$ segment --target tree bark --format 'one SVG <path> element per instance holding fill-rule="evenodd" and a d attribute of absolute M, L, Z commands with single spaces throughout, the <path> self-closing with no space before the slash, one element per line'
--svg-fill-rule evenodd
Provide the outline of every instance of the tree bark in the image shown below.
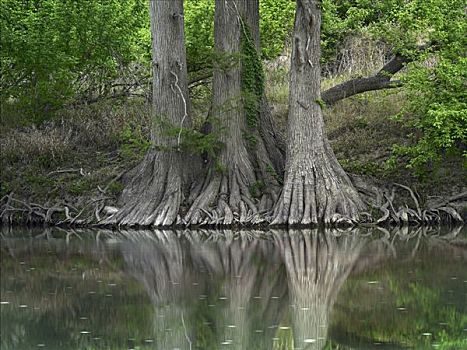
<path fill-rule="evenodd" d="M 246 29 L 245 13 L 250 5 L 248 0 L 235 0 L 229 1 L 217 0 L 215 12 L 215 49 L 223 61 L 215 63 L 213 79 L 213 103 L 212 114 L 215 121 L 212 125 L 213 130 L 218 132 L 224 146 L 218 159 L 211 164 L 202 187 L 192 192 L 193 204 L 184 218 L 185 224 L 198 225 L 230 225 L 234 223 L 258 223 L 262 221 L 261 212 L 265 212 L 271 209 L 276 197 L 275 192 L 278 188 L 277 179 L 267 170 L 269 164 L 267 152 L 258 131 L 247 124 L 242 91 L 242 66 L 240 56 L 242 42 Z M 255 141 L 255 146 L 247 145 L 246 135 L 250 135 Z M 253 194 L 255 186 L 266 189 L 258 195 Z"/>
<path fill-rule="evenodd" d="M 183 158 L 181 150 L 181 131 L 176 138 L 167 136 L 167 125 L 171 128 L 180 128 L 190 126 L 190 107 L 188 95 L 187 78 L 186 53 L 184 38 L 183 0 L 174 0 L 170 1 L 150 1 L 150 8 L 153 62 L 153 99 L 152 106 L 153 112 L 152 145 L 141 164 L 135 169 L 134 174 L 130 182 L 123 192 L 121 199 L 123 206 L 115 215 L 106 220 L 106 224 L 156 226 L 169 226 L 175 223 L 183 197 L 182 190 L 186 179 L 182 174 L 188 173 L 183 167 Z"/>
<path fill-rule="evenodd" d="M 286 147 L 284 135 L 281 134 L 271 113 L 270 106 L 265 94 L 263 94 L 260 104 L 259 110 L 258 129 L 264 148 L 267 153 L 268 160 L 273 167 L 277 175 L 282 179 L 285 165 L 285 153 Z M 260 32 L 259 19 L 260 21 L 259 6 L 259 0 L 248 0 L 245 15 L 245 21 L 251 33 L 251 36 L 258 54 L 261 58 Z M 259 157 L 264 159 L 264 154 Z"/>
<path fill-rule="evenodd" d="M 357 221 L 359 212 L 364 210 L 365 206 L 347 175 L 339 164 L 329 144 L 325 132 L 320 100 L 320 81 L 321 77 L 320 58 L 320 47 L 321 5 L 319 1 L 309 0 L 299 0 L 297 4 L 294 31 L 291 63 L 289 101 L 288 132 L 287 154 L 284 184 L 280 198 L 275 207 L 272 224 L 305 225 L 322 223 L 326 224 Z"/>

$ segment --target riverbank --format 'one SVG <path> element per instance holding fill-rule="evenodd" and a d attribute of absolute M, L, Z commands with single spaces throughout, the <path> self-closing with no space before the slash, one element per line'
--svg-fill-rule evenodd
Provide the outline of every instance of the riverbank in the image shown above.
<path fill-rule="evenodd" d="M 2 216 L 14 221 L 32 212 L 33 221 L 54 223 L 67 222 L 98 221 L 118 207 L 118 198 L 125 185 L 125 176 L 142 158 L 149 146 L 150 116 L 147 104 L 141 99 L 109 100 L 87 106 L 73 107 L 56 113 L 55 118 L 39 125 L 33 125 L 20 119 L 2 118 L 0 133 L 1 157 L 1 180 Z M 341 101 L 325 110 L 326 127 L 334 152 L 346 171 L 361 181 L 390 190 L 395 182 L 413 189 L 421 208 L 444 198 L 451 198 L 467 191 L 466 171 L 461 159 L 447 156 L 438 164 L 426 168 L 424 172 L 417 173 L 407 167 L 403 159 L 391 160 L 393 145 L 409 145 L 415 131 L 393 118 L 400 112 L 405 100 L 404 91 L 394 89 L 385 91 L 364 93 Z M 284 132 L 286 123 L 288 90 L 287 85 L 287 73 L 280 68 L 268 72 L 267 92 L 277 124 Z M 200 127 L 207 112 L 208 96 L 205 92 L 194 104 L 195 123 Z M 414 210 L 410 192 L 398 187 L 399 205 L 410 202 Z M 463 218 L 467 217 L 466 203 L 458 200 L 450 204 Z M 324 88 L 339 83 L 339 77 L 323 81 Z M 379 218 L 384 212 L 379 212 L 374 215 Z"/>

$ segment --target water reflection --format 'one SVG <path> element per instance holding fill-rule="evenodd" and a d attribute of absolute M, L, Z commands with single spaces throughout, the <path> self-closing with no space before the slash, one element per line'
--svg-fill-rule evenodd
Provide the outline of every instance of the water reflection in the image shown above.
<path fill-rule="evenodd" d="M 196 295 L 195 290 L 190 282 L 195 277 L 194 270 L 191 266 L 187 251 L 182 249 L 181 242 L 174 236 L 159 230 L 153 234 L 143 231 L 134 236 L 143 238 L 122 241 L 121 247 L 128 272 L 143 285 L 155 309 L 153 326 L 156 349 L 191 349 L 191 319 L 189 304 Z"/>
<path fill-rule="evenodd" d="M 466 237 L 461 228 L 448 231 L 419 228 L 394 231 L 361 228 L 344 231 L 293 230 L 285 231 L 209 231 L 201 230 L 179 231 L 150 230 L 110 232 L 68 231 L 64 234 L 54 230 L 44 231 L 39 236 L 2 232 L 1 279 L 2 349 L 33 348 L 42 343 L 47 348 L 127 349 L 132 348 L 171 349 L 320 349 L 381 348 L 386 338 L 388 348 L 402 348 L 406 345 L 440 345 L 439 334 L 461 349 L 467 330 L 467 273 L 463 267 L 467 260 Z"/>
<path fill-rule="evenodd" d="M 281 257 L 273 240 L 260 239 L 252 232 L 244 233 L 225 230 L 213 234 L 200 231 L 185 232 L 182 239 L 177 238 L 177 233 L 167 231 L 121 232 L 123 238 L 120 244 L 128 272 L 143 284 L 155 308 L 154 329 L 156 349 L 190 349 L 195 347 L 214 348 L 225 346 L 235 349 L 271 349 L 277 326 L 282 316 L 286 295 L 285 272 L 281 264 Z"/>
<path fill-rule="evenodd" d="M 303 230 L 299 231 L 292 231 L 287 234 L 275 233 L 276 241 L 280 249 L 287 272 L 287 277 L 292 310 L 292 321 L 294 344 L 294 349 L 321 349 L 325 346 L 329 324 L 329 316 L 341 287 L 349 275 L 356 261 L 365 242 L 365 238 L 360 235 L 358 230 L 354 230 L 339 237 L 329 232 L 322 234 L 315 230 Z"/>

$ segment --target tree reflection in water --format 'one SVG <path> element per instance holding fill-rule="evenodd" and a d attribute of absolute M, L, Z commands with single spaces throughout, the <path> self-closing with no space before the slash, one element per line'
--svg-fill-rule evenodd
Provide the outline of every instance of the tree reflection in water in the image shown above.
<path fill-rule="evenodd" d="M 273 231 L 267 232 L 253 231 L 235 232 L 230 230 L 214 231 L 197 230 L 177 231 L 122 231 L 121 248 L 128 272 L 143 284 L 155 308 L 154 325 L 155 349 L 217 349 L 226 347 L 232 349 L 321 349 L 325 347 L 332 309 L 340 290 L 351 272 L 355 273 L 395 257 L 396 247 L 395 240 L 417 240 L 411 258 L 419 248 L 419 241 L 428 234 L 423 230 L 401 231 L 393 235 L 382 229 L 379 238 L 375 239 L 374 230 L 354 229 L 346 231 L 306 230 Z M 279 325 L 293 336 L 282 343 L 277 341 Z M 374 234 L 370 240 L 365 237 L 370 233 Z M 429 242 L 438 242 L 432 237 Z"/>
<path fill-rule="evenodd" d="M 125 239 L 120 243 L 128 272 L 143 284 L 155 308 L 155 349 L 189 349 L 202 347 L 215 349 L 224 346 L 234 349 L 271 349 L 274 335 L 282 314 L 281 310 L 286 293 L 285 274 L 281 265 L 280 256 L 272 240 L 258 239 L 254 232 L 236 233 L 228 230 L 212 232 L 192 231 L 183 233 L 183 239 L 179 239 L 180 232 L 154 231 L 123 232 Z M 203 318 L 195 314 L 203 307 L 213 308 L 211 312 Z M 200 327 L 199 322 L 207 323 L 210 327 Z M 211 338 L 208 333 L 214 334 Z"/>
<path fill-rule="evenodd" d="M 287 272 L 288 288 L 291 301 L 291 315 L 294 343 L 294 349 L 321 349 L 325 346 L 329 324 L 329 315 L 340 289 L 350 273 L 366 240 L 359 235 L 358 229 L 345 234 L 335 234 L 339 231 L 322 233 L 316 230 L 292 230 L 287 234 L 275 233 L 276 241 L 280 249 Z"/>
<path fill-rule="evenodd" d="M 130 239 L 122 241 L 121 247 L 128 272 L 135 278 L 143 284 L 155 308 L 154 319 L 154 344 L 156 349 L 193 349 L 192 339 L 193 335 L 190 306 L 196 296 L 196 283 L 191 282 L 196 277 L 191 264 L 187 250 L 182 247 L 182 242 L 171 232 L 158 230 L 156 231 L 131 231 L 121 233 Z"/>

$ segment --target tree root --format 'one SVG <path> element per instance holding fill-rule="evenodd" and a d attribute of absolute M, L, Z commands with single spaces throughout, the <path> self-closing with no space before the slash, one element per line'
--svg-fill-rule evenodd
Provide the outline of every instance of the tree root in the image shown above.
<path fill-rule="evenodd" d="M 281 197 L 275 207 L 271 225 L 315 225 L 321 223 L 338 226 L 356 224 L 359 220 L 359 212 L 363 211 L 365 207 L 358 194 L 345 174 L 339 174 L 332 169 L 332 163 L 329 167 L 325 166 L 318 167 L 312 162 L 305 161 L 296 166 L 295 170 L 289 172 L 283 187 Z"/>
<path fill-rule="evenodd" d="M 180 199 L 174 199 L 174 193 L 167 192 L 161 201 L 159 209 L 160 217 L 167 218 L 169 212 L 174 225 L 193 226 L 255 226 L 268 224 L 281 225 L 279 219 L 286 220 L 284 214 L 289 210 L 289 221 L 281 222 L 290 225 L 312 225 L 318 223 L 320 215 L 326 215 L 325 225 L 342 227 L 353 226 L 359 223 L 366 223 L 382 226 L 410 226 L 415 225 L 431 227 L 446 223 L 456 225 L 464 221 L 458 210 L 466 206 L 467 192 L 448 197 L 438 197 L 424 202 L 416 192 L 408 186 L 399 184 L 383 189 L 362 180 L 352 177 L 352 182 L 371 210 L 367 212 L 346 210 L 353 204 L 345 195 L 346 191 L 330 192 L 329 198 L 321 207 L 317 206 L 316 196 L 319 191 L 330 190 L 324 186 L 312 186 L 307 176 L 298 177 L 298 181 L 284 185 L 282 202 L 272 213 L 272 206 L 278 199 L 275 191 L 264 191 L 261 197 L 257 198 L 251 195 L 247 181 L 240 171 L 232 170 L 228 174 L 216 173 L 206 177 L 205 183 L 193 189 L 189 200 L 192 204 L 185 216 L 181 216 L 174 206 Z M 60 226 L 113 225 L 117 222 L 115 215 L 121 215 L 122 211 L 109 213 L 108 200 L 113 198 L 99 193 L 77 208 L 69 203 L 58 202 L 53 205 L 30 202 L 16 198 L 13 193 L 0 198 L 0 222 L 5 225 L 23 224 L 30 225 L 53 225 Z M 401 190 L 406 192 L 412 200 L 402 202 L 399 195 Z M 135 211 L 146 206 L 139 207 L 140 203 L 135 203 Z M 152 224 L 164 222 L 160 219 Z"/>
<path fill-rule="evenodd" d="M 382 212 L 382 216 L 376 219 L 376 215 L 369 215 L 369 222 L 373 222 L 378 225 L 399 225 L 403 226 L 410 225 L 430 225 L 444 223 L 455 224 L 465 222 L 456 209 L 455 203 L 463 203 L 464 208 L 467 197 L 467 192 L 461 193 L 452 197 L 444 198 L 434 202 L 427 202 L 423 207 L 419 195 L 408 186 L 396 183 L 389 189 L 381 189 L 375 186 L 369 186 L 362 181 L 358 180 L 353 183 L 362 195 L 364 193 L 368 205 L 373 208 Z M 405 202 L 397 207 L 396 202 L 396 198 L 397 188 L 400 188 L 408 192 L 413 203 L 413 207 L 409 207 L 409 203 Z"/>
<path fill-rule="evenodd" d="M 180 220 L 180 223 L 186 225 L 205 225 L 222 226 L 239 224 L 244 225 L 256 225 L 265 221 L 265 214 L 272 208 L 274 197 L 274 193 L 264 193 L 261 199 L 253 198 L 248 184 L 252 182 L 237 168 L 233 168 L 226 173 L 212 173 L 207 176 L 200 193 L 193 193 L 191 197 L 195 199 L 184 218 Z"/>
<path fill-rule="evenodd" d="M 141 165 L 139 165 L 135 175 L 130 184 L 125 189 L 122 195 L 123 207 L 114 214 L 99 223 L 103 225 L 136 226 L 154 226 L 159 227 L 170 226 L 176 222 L 182 199 L 182 182 L 180 164 L 181 159 L 179 154 L 175 152 L 174 153 L 153 151 L 148 152 Z"/>
<path fill-rule="evenodd" d="M 42 205 L 35 203 L 29 203 L 13 197 L 13 193 L 3 197 L 0 201 L 0 218 L 2 223 L 8 225 L 19 224 L 36 225 L 43 224 L 61 226 L 59 225 L 76 226 L 96 223 L 95 216 L 99 217 L 104 204 L 99 204 L 112 197 L 106 197 L 94 198 L 88 201 L 79 211 L 72 206 L 62 203 L 58 203 L 52 206 Z M 94 204 L 94 210 L 91 209 Z M 63 214 L 59 217 L 56 217 L 60 214 Z"/>

